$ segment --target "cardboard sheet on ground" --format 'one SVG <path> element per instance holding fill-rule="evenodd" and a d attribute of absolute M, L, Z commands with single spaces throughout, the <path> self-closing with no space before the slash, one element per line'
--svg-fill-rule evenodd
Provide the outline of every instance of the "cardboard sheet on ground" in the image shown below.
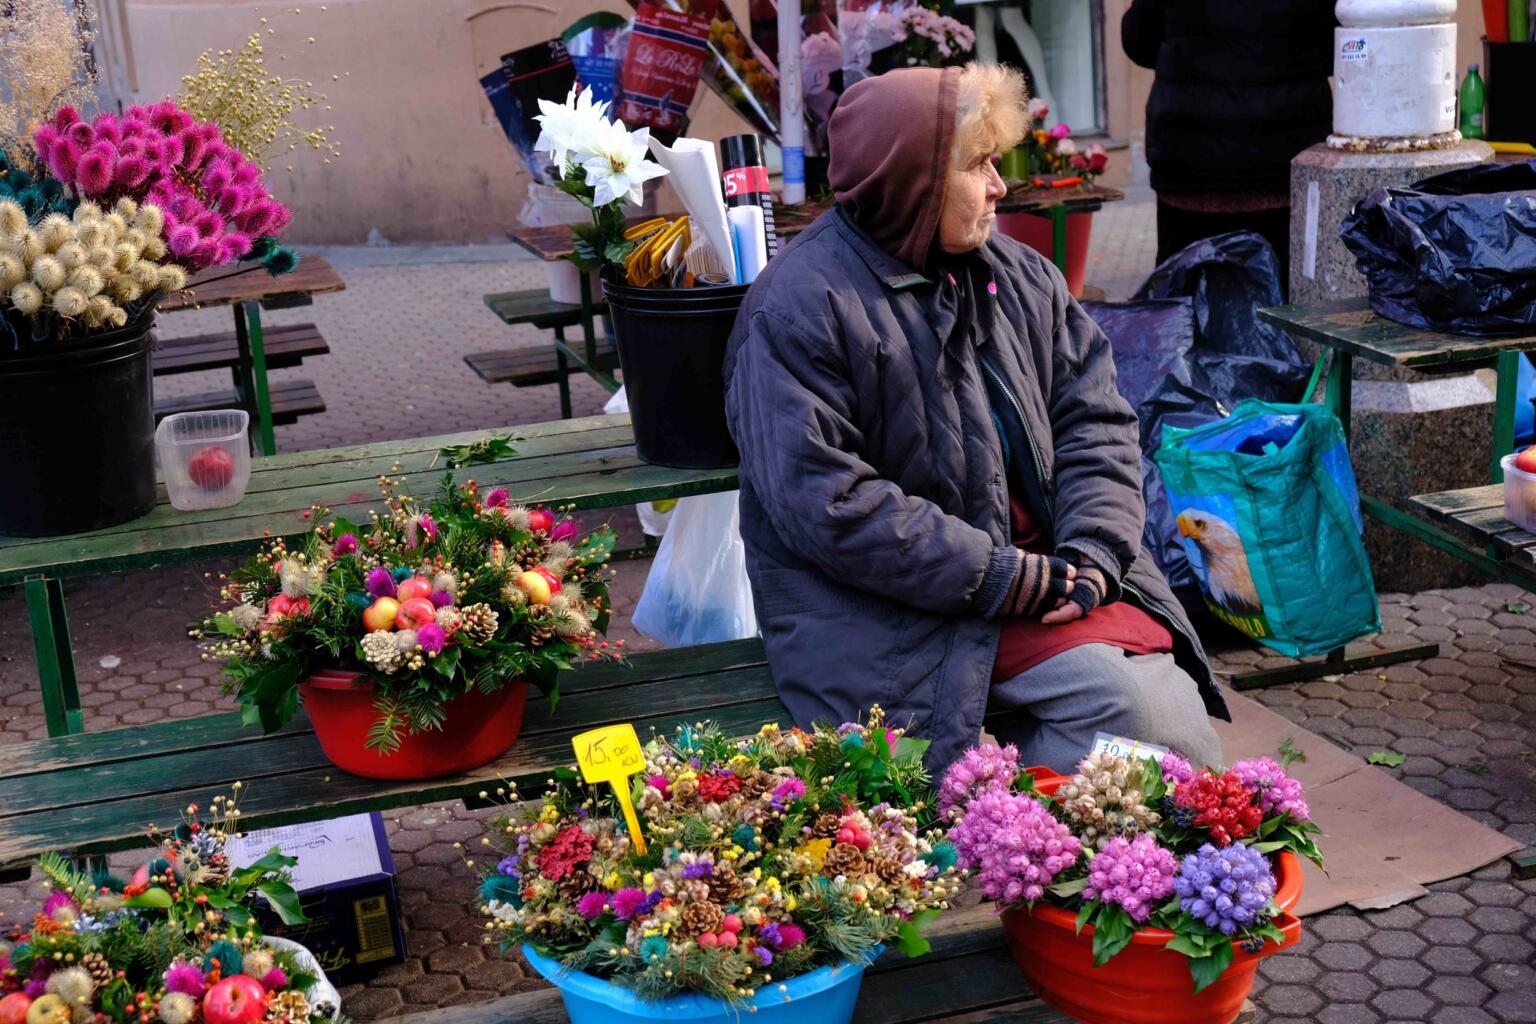
<path fill-rule="evenodd" d="M 1520 849 L 1522 845 L 1398 781 L 1388 772 L 1303 729 L 1252 700 L 1227 689 L 1225 693 L 1234 722 L 1215 722 L 1227 762 L 1258 756 L 1278 757 L 1277 748 L 1287 736 L 1307 757 L 1291 765 L 1291 773 L 1305 785 L 1313 818 L 1326 835 L 1319 842 L 1327 864 L 1327 874 L 1305 861 L 1305 885 L 1299 911 L 1304 916 L 1347 904 L 1361 910 L 1382 909 L 1423 895 L 1427 884 L 1466 874 Z"/>

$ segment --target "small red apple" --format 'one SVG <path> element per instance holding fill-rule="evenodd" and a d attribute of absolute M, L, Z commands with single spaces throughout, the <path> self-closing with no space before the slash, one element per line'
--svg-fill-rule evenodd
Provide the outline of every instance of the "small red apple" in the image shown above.
<path fill-rule="evenodd" d="M 373 604 L 363 612 L 362 619 L 365 628 L 370 631 L 389 630 L 394 627 L 400 604 L 393 598 L 387 597 L 378 597 Z"/>
<path fill-rule="evenodd" d="M 530 532 L 548 532 L 554 524 L 554 518 L 551 512 L 546 509 L 536 508 L 529 511 L 528 515 Z"/>
<path fill-rule="evenodd" d="M 0 999 L 0 1024 L 24 1024 L 32 999 L 23 992 L 14 992 Z"/>
<path fill-rule="evenodd" d="M 436 617 L 436 607 L 429 598 L 418 597 L 400 602 L 395 621 L 396 629 L 417 629 L 429 622 L 434 622 Z"/>
<path fill-rule="evenodd" d="M 216 491 L 228 486 L 234 476 L 235 460 L 232 454 L 221 446 L 215 445 L 204 448 L 197 453 L 188 461 L 188 470 L 191 480 L 206 491 Z"/>
<path fill-rule="evenodd" d="M 1514 460 L 1514 467 L 1524 472 L 1536 474 L 1536 445 L 1532 445 L 1521 451 Z"/>
<path fill-rule="evenodd" d="M 429 598 L 433 590 L 431 582 L 421 577 L 410 577 L 398 583 L 396 598 L 403 603 L 414 598 Z"/>
<path fill-rule="evenodd" d="M 212 986 L 205 995 L 203 1001 L 203 1016 L 207 1024 L 254 1024 L 264 1018 L 266 1012 L 267 994 L 260 982 L 248 975 L 238 974 L 223 979 Z"/>
<path fill-rule="evenodd" d="M 532 571 L 544 577 L 548 583 L 551 594 L 559 594 L 563 588 L 559 577 L 547 568 L 542 566 L 537 566 Z"/>

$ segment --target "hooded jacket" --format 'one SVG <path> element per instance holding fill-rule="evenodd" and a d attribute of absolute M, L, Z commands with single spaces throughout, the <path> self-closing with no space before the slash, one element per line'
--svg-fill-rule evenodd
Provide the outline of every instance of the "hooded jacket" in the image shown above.
<path fill-rule="evenodd" d="M 830 180 L 839 201 L 770 263 L 748 292 L 727 348 L 727 419 L 741 454 L 741 529 L 759 623 L 777 691 L 798 722 L 849 720 L 876 703 L 931 744 L 927 762 L 939 770 L 978 739 L 1001 627 L 994 616 L 1017 566 L 1009 535 L 1007 466 L 987 395 L 989 384 L 1006 396 L 1003 428 L 1029 450 L 1036 519 L 1059 552 L 1070 551 L 1103 569 L 1113 598 L 1135 601 L 1171 629 L 1178 661 L 1198 681 L 1211 713 L 1226 715 L 1199 642 L 1178 603 L 1140 545 L 1144 512 L 1134 414 L 1116 390 L 1110 343 L 1069 295 L 1059 271 L 1034 252 L 996 233 L 978 252 L 998 286 L 992 336 L 979 346 L 955 324 L 954 304 L 939 301 L 938 284 L 917 268 L 929 266 L 950 157 L 957 70 L 895 71 L 860 83 L 845 94 L 831 123 Z"/>

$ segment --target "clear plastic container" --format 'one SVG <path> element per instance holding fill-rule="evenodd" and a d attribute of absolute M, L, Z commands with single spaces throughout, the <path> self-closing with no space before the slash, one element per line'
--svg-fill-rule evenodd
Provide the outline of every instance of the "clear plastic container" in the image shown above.
<path fill-rule="evenodd" d="M 1536 533 L 1536 474 L 1518 469 L 1514 464 L 1517 454 L 1513 452 L 1503 457 L 1500 464 L 1504 475 L 1504 500 L 1506 519 L 1529 532 Z"/>
<path fill-rule="evenodd" d="M 170 502 L 176 509 L 188 511 L 234 506 L 242 499 L 250 477 L 250 451 L 247 435 L 249 417 L 246 411 L 235 409 L 173 414 L 161 421 L 156 432 L 156 450 Z"/>

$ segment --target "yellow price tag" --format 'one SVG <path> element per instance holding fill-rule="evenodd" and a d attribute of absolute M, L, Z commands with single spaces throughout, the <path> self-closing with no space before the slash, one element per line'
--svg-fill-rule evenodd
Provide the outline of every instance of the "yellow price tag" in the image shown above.
<path fill-rule="evenodd" d="M 645 854 L 646 848 L 629 790 L 628 778 L 645 768 L 643 748 L 632 724 L 626 723 L 591 730 L 575 736 L 572 741 L 579 767 L 585 780 L 590 783 L 608 782 L 623 810 L 632 840 L 638 853 Z"/>

